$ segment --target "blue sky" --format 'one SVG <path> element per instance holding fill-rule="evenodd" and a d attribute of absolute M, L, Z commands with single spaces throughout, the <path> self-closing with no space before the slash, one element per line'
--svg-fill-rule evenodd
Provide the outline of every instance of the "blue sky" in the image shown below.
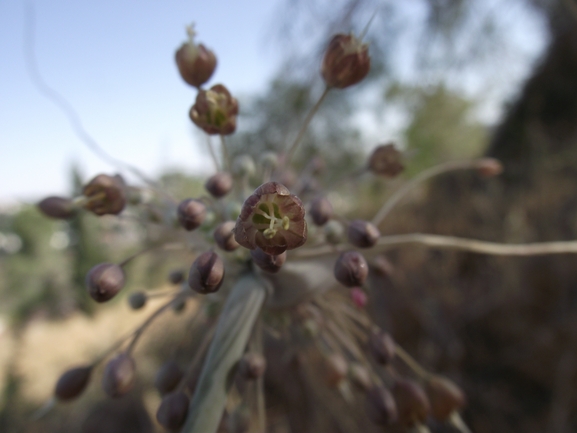
<path fill-rule="evenodd" d="M 38 67 L 44 80 L 66 98 L 76 108 L 85 128 L 108 153 L 119 159 L 129 161 L 151 175 L 159 173 L 166 167 L 178 167 L 189 170 L 206 171 L 209 163 L 200 138 L 195 132 L 187 114 L 196 93 L 180 79 L 174 61 L 174 51 L 185 39 L 185 25 L 195 21 L 199 41 L 216 52 L 219 62 L 216 72 L 209 84 L 225 83 L 235 95 L 243 96 L 262 89 L 278 67 L 281 58 L 266 41 L 270 21 L 279 5 L 279 0 L 213 0 L 209 2 L 197 0 L 106 0 L 94 1 L 56 0 L 46 1 L 0 0 L 0 203 L 18 200 L 34 200 L 46 194 L 67 194 L 69 186 L 69 167 L 74 163 L 79 165 L 88 177 L 100 172 L 113 173 L 115 169 L 92 154 L 74 134 L 64 114 L 37 91 L 27 71 L 24 44 L 26 4 L 33 3 L 35 12 L 35 50 Z"/>

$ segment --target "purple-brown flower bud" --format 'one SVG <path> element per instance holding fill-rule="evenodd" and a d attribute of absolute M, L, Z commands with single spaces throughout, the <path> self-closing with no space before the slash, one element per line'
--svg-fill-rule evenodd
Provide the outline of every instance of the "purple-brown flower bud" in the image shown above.
<path fill-rule="evenodd" d="M 103 375 L 102 384 L 104 390 L 107 395 L 114 398 L 123 396 L 131 390 L 134 384 L 135 372 L 135 363 L 132 357 L 126 353 L 122 353 L 108 362 L 105 367 Z"/>
<path fill-rule="evenodd" d="M 396 343 L 390 334 L 379 329 L 372 332 L 369 338 L 369 348 L 373 357 L 377 363 L 385 365 L 390 363 L 396 355 Z"/>
<path fill-rule="evenodd" d="M 74 206 L 72 200 L 62 197 L 54 196 L 50 196 L 40 201 L 37 205 L 40 211 L 45 215 L 52 218 L 61 219 L 68 219 L 74 216 Z"/>
<path fill-rule="evenodd" d="M 228 173 L 224 172 L 220 172 L 208 178 L 205 184 L 205 188 L 212 196 L 216 198 L 220 198 L 224 196 L 229 193 L 233 186 L 233 180 L 232 176 Z"/>
<path fill-rule="evenodd" d="M 275 182 L 268 182 L 257 188 L 252 195 L 247 198 L 243 205 L 240 216 L 238 217 L 234 231 L 236 241 L 241 245 L 252 250 L 258 247 L 268 254 L 273 255 L 279 255 L 288 250 L 302 246 L 307 240 L 307 229 L 304 206 L 299 198 L 293 194 L 282 184 Z"/>
<path fill-rule="evenodd" d="M 367 409 L 369 417 L 373 422 L 379 425 L 388 425 L 393 423 L 397 420 L 398 416 L 397 406 L 393 397 L 388 389 L 382 386 L 375 386 L 368 392 L 367 399 Z"/>
<path fill-rule="evenodd" d="M 83 366 L 70 369 L 64 373 L 62 375 L 56 383 L 54 394 L 57 399 L 61 401 L 66 401 L 71 400 L 79 396 L 85 389 L 90 380 L 93 366 Z"/>
<path fill-rule="evenodd" d="M 426 394 L 422 387 L 414 381 L 410 379 L 398 379 L 393 386 L 392 391 L 398 410 L 398 422 L 402 425 L 409 427 L 425 422 L 430 410 L 430 404 Z"/>
<path fill-rule="evenodd" d="M 174 270 L 169 273 L 168 278 L 169 282 L 174 285 L 177 285 L 183 282 L 185 278 L 185 274 L 183 270 L 177 269 L 178 270 Z"/>
<path fill-rule="evenodd" d="M 380 232 L 376 226 L 369 222 L 364 220 L 355 220 L 348 224 L 347 235 L 348 241 L 353 245 L 359 248 L 369 248 L 375 245 L 380 236 Z"/>
<path fill-rule="evenodd" d="M 286 251 L 278 255 L 270 255 L 266 253 L 258 247 L 251 251 L 251 256 L 255 264 L 264 271 L 271 273 L 276 273 L 279 271 L 286 260 L 287 256 Z"/>
<path fill-rule="evenodd" d="M 184 392 L 180 391 L 166 395 L 162 400 L 157 412 L 156 417 L 159 424 L 171 431 L 178 431 L 185 423 L 189 405 L 189 398 Z"/>
<path fill-rule="evenodd" d="M 184 376 L 184 372 L 177 363 L 173 360 L 169 360 L 162 365 L 159 369 L 155 377 L 154 385 L 162 395 L 164 395 L 174 391 Z"/>
<path fill-rule="evenodd" d="M 402 162 L 402 155 L 392 142 L 387 144 L 376 147 L 369 158 L 368 165 L 369 170 L 376 175 L 391 178 L 395 177 L 401 173 L 404 169 Z"/>
<path fill-rule="evenodd" d="M 146 293 L 142 292 L 138 291 L 140 292 L 135 292 L 129 295 L 128 301 L 130 308 L 134 310 L 138 310 L 142 308 L 146 305 L 147 300 L 147 296 Z"/>
<path fill-rule="evenodd" d="M 254 380 L 262 376 L 266 369 L 266 360 L 261 354 L 255 353 L 246 353 L 241 359 L 239 365 L 239 373 L 244 379 L 249 380 Z"/>
<path fill-rule="evenodd" d="M 195 230 L 197 228 L 202 224 L 206 217 L 206 206 L 201 201 L 193 199 L 186 199 L 180 203 L 177 210 L 178 220 L 182 227 L 189 231 Z"/>
<path fill-rule="evenodd" d="M 332 218 L 333 214 L 333 208 L 329 200 L 325 197 L 318 197 L 312 200 L 309 213 L 315 225 L 320 226 L 324 225 Z"/>
<path fill-rule="evenodd" d="M 208 134 L 215 135 L 215 134 L 226 135 L 232 134 L 236 128 L 236 116 L 238 113 L 238 103 L 237 99 L 233 97 L 224 85 L 218 84 L 207 90 L 199 90 L 195 103 L 191 108 L 189 113 L 191 120 Z"/>
<path fill-rule="evenodd" d="M 483 158 L 477 161 L 476 168 L 477 166 L 477 172 L 483 177 L 488 178 L 496 176 L 503 172 L 503 167 L 502 163 L 498 160 L 494 158 L 486 157 L 488 158 Z"/>
<path fill-rule="evenodd" d="M 322 76 L 325 82 L 328 87 L 345 88 L 360 82 L 368 73 L 370 69 L 370 58 L 368 52 L 368 44 L 364 43 L 358 39 L 352 33 L 348 35 L 340 34 L 335 35 L 329 43 L 322 62 L 321 71 Z"/>
<path fill-rule="evenodd" d="M 363 285 L 368 275 L 368 265 L 362 254 L 356 251 L 348 251 L 341 254 L 335 263 L 334 272 L 335 277 L 339 282 L 347 287 L 355 287 Z"/>
<path fill-rule="evenodd" d="M 213 52 L 209 50 L 202 44 L 194 44 L 194 37 L 195 33 L 192 26 L 188 26 L 187 31 L 189 36 L 189 40 L 183 44 L 175 53 L 175 59 L 181 76 L 186 83 L 198 88 L 209 80 L 216 68 L 217 60 Z"/>
<path fill-rule="evenodd" d="M 235 226 L 235 221 L 227 221 L 218 225 L 214 232 L 214 238 L 217 245 L 222 249 L 226 251 L 233 251 L 240 246 L 234 238 L 233 230 Z"/>
<path fill-rule="evenodd" d="M 123 269 L 118 265 L 110 263 L 102 263 L 93 267 L 88 273 L 86 279 L 86 283 L 89 295 L 97 302 L 105 302 L 113 298 L 123 287 L 125 283 L 125 275 Z"/>
<path fill-rule="evenodd" d="M 202 294 L 206 294 L 216 292 L 220 287 L 224 279 L 225 272 L 224 263 L 220 257 L 214 251 L 208 251 L 198 256 L 198 257 L 193 263 L 190 269 L 188 282 L 190 287 L 194 290 Z"/>
<path fill-rule="evenodd" d="M 124 208 L 126 204 L 125 184 L 120 176 L 112 176 L 101 174 L 93 178 L 83 189 L 83 194 L 87 199 L 83 207 L 97 215 L 113 214 L 114 215 L 119 214 Z"/>
<path fill-rule="evenodd" d="M 448 419 L 453 412 L 461 409 L 466 404 L 466 398 L 462 390 L 452 381 L 447 378 L 437 375 L 433 375 L 426 381 L 425 390 L 431 404 L 431 413 L 434 418 L 440 421 L 444 421 Z"/>

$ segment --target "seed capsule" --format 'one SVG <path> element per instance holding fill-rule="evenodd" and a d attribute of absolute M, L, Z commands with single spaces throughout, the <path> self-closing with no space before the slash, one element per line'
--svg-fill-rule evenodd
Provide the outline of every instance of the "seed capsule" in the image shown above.
<path fill-rule="evenodd" d="M 347 235 L 349 242 L 353 245 L 359 248 L 369 248 L 375 245 L 381 235 L 378 228 L 368 221 L 360 220 L 354 220 L 348 225 Z"/>
<path fill-rule="evenodd" d="M 214 238 L 217 245 L 222 249 L 226 251 L 233 251 L 240 246 L 234 238 L 233 230 L 235 226 L 235 221 L 227 221 L 222 223 L 215 229 L 214 234 Z"/>
<path fill-rule="evenodd" d="M 333 214 L 333 208 L 331 204 L 326 197 L 317 197 L 312 201 L 311 206 L 309 213 L 315 225 L 320 226 L 324 225 L 332 218 Z"/>
<path fill-rule="evenodd" d="M 353 35 L 337 34 L 332 39 L 329 44 L 324 56 L 321 68 L 321 74 L 325 82 L 328 87 L 345 88 L 360 82 L 368 73 L 370 69 L 370 58 L 368 54 L 368 45 L 364 43 Z"/>
<path fill-rule="evenodd" d="M 496 176 L 503 172 L 503 167 L 502 163 L 498 160 L 494 158 L 483 158 L 477 161 L 477 172 L 483 177 L 488 178 Z"/>
<path fill-rule="evenodd" d="M 371 333 L 369 340 L 369 348 L 374 359 L 380 364 L 386 365 L 392 361 L 396 353 L 396 343 L 390 334 L 379 329 Z"/>
<path fill-rule="evenodd" d="M 55 196 L 50 196 L 40 201 L 37 205 L 38 209 L 45 215 L 52 218 L 59 219 L 68 219 L 74 217 L 74 207 L 71 199 Z"/>
<path fill-rule="evenodd" d="M 335 277 L 339 282 L 347 287 L 354 287 L 363 285 L 368 275 L 368 265 L 362 254 L 356 251 L 349 251 L 341 254 L 335 263 L 334 272 Z"/>
<path fill-rule="evenodd" d="M 92 366 L 83 366 L 79 367 L 73 368 L 65 372 L 59 379 L 56 384 L 54 394 L 57 399 L 61 401 L 66 401 L 71 400 L 79 396 L 85 389 L 90 380 L 92 370 Z"/>
<path fill-rule="evenodd" d="M 89 295 L 97 302 L 105 302 L 113 298 L 123 287 L 125 283 L 125 275 L 123 269 L 118 265 L 110 263 L 102 263 L 93 267 L 88 273 L 86 279 L 86 283 Z"/>
<path fill-rule="evenodd" d="M 184 392 L 181 391 L 169 394 L 163 398 L 156 415 L 158 423 L 170 431 L 177 431 L 184 425 L 188 411 L 189 403 L 189 398 Z"/>
<path fill-rule="evenodd" d="M 266 360 L 261 354 L 255 353 L 246 353 L 241 359 L 239 365 L 239 373 L 244 379 L 249 380 L 254 380 L 262 376 L 266 369 Z"/>
<path fill-rule="evenodd" d="M 119 214 L 124 208 L 126 204 L 125 184 L 121 177 L 117 176 L 110 176 L 102 174 L 93 178 L 83 189 L 83 195 L 88 199 L 83 207 L 97 215 L 113 214 L 114 215 Z"/>
<path fill-rule="evenodd" d="M 195 33 L 192 25 L 186 28 L 190 40 L 182 44 L 175 54 L 175 59 L 181 76 L 186 83 L 198 88 L 209 80 L 213 73 L 216 67 L 217 61 L 215 54 L 210 50 L 206 48 L 203 44 L 195 44 L 194 39 Z"/>
<path fill-rule="evenodd" d="M 197 228 L 202 224 L 206 217 L 206 206 L 201 201 L 193 199 L 186 199 L 180 203 L 177 210 L 178 220 L 182 227 L 189 231 L 195 230 Z"/>
<path fill-rule="evenodd" d="M 179 270 L 174 270 L 169 273 L 168 279 L 171 284 L 176 285 L 177 285 L 183 282 L 185 278 L 185 274 L 183 270 L 177 269 Z"/>
<path fill-rule="evenodd" d="M 134 384 L 135 374 L 135 363 L 132 357 L 126 353 L 122 353 L 108 362 L 105 367 L 103 375 L 102 384 L 104 390 L 107 395 L 114 398 L 123 396 L 131 390 Z"/>
<path fill-rule="evenodd" d="M 276 273 L 280 270 L 285 261 L 286 261 L 287 255 L 286 251 L 278 255 L 270 255 L 266 253 L 261 249 L 257 247 L 257 248 L 251 251 L 251 256 L 255 264 L 265 272 Z"/>
<path fill-rule="evenodd" d="M 169 360 L 164 363 L 159 369 L 157 373 L 154 381 L 154 385 L 162 395 L 164 395 L 174 391 L 184 376 L 184 373 L 178 364 L 173 360 Z"/>
<path fill-rule="evenodd" d="M 454 411 L 460 410 L 466 404 L 466 398 L 462 390 L 452 381 L 447 378 L 437 375 L 429 377 L 425 385 L 425 390 L 431 404 L 431 413 L 433 417 L 440 421 L 446 421 Z"/>
<path fill-rule="evenodd" d="M 130 295 L 128 299 L 129 304 L 130 308 L 134 310 L 138 310 L 142 308 L 146 305 L 147 300 L 147 296 L 146 293 L 142 292 L 135 292 Z"/>
<path fill-rule="evenodd" d="M 220 172 L 208 178 L 205 184 L 205 188 L 213 197 L 218 198 L 223 197 L 229 193 L 233 186 L 233 180 L 232 176 L 228 173 L 224 172 Z"/>
<path fill-rule="evenodd" d="M 388 425 L 393 423 L 397 420 L 398 416 L 397 406 L 392 395 L 385 387 L 379 386 L 374 386 L 369 392 L 367 396 L 367 409 L 370 419 L 375 423 L 379 425 Z"/>
<path fill-rule="evenodd" d="M 394 385 L 392 391 L 398 410 L 398 422 L 402 425 L 410 427 L 416 424 L 425 422 L 430 410 L 430 403 L 424 390 L 415 381 L 408 379 L 398 379 Z"/>
<path fill-rule="evenodd" d="M 202 294 L 212 293 L 217 291 L 220 287 L 223 281 L 225 273 L 224 264 L 221 258 L 214 251 L 207 251 L 199 256 L 192 264 L 189 274 L 189 286 L 194 290 Z"/>

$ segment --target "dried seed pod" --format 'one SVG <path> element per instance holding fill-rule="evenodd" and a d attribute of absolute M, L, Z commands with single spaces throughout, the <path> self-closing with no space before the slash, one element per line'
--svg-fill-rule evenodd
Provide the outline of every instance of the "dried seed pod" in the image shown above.
<path fill-rule="evenodd" d="M 117 176 L 110 176 L 102 174 L 95 177 L 87 184 L 83 187 L 83 195 L 88 199 L 83 207 L 97 215 L 114 214 L 119 214 L 124 208 L 126 204 L 125 184 L 121 177 Z"/>
<path fill-rule="evenodd" d="M 312 201 L 309 213 L 315 225 L 320 226 L 324 225 L 332 218 L 333 214 L 333 208 L 331 204 L 326 197 L 317 197 Z"/>
<path fill-rule="evenodd" d="M 167 395 L 163 398 L 156 414 L 156 418 L 159 424 L 171 431 L 177 431 L 184 425 L 188 411 L 189 403 L 189 398 L 184 392 L 181 391 L 173 393 Z"/>
<path fill-rule="evenodd" d="M 104 390 L 107 395 L 114 398 L 123 396 L 131 390 L 134 384 L 135 374 L 135 363 L 132 357 L 126 353 L 122 353 L 108 362 L 105 367 L 102 380 L 102 385 Z"/>
<path fill-rule="evenodd" d="M 339 282 L 347 287 L 354 287 L 363 285 L 368 275 L 368 265 L 362 254 L 356 251 L 348 251 L 342 253 L 336 261 L 334 269 L 334 276 Z"/>
<path fill-rule="evenodd" d="M 88 273 L 86 279 L 86 283 L 89 295 L 97 302 L 105 302 L 113 298 L 123 287 L 125 283 L 125 275 L 123 269 L 118 265 L 110 263 L 102 263 L 93 267 Z"/>
<path fill-rule="evenodd" d="M 220 198 L 228 194 L 233 186 L 233 180 L 232 176 L 228 173 L 224 172 L 219 172 L 208 178 L 205 184 L 205 188 L 212 196 L 216 198 Z"/>
<path fill-rule="evenodd" d="M 398 415 L 397 406 L 393 397 L 387 388 L 380 386 L 375 386 L 367 393 L 367 409 L 369 417 L 373 422 L 379 425 L 389 425 L 397 421 Z"/>
<path fill-rule="evenodd" d="M 352 382 L 356 387 L 363 391 L 368 391 L 372 388 L 373 384 L 369 371 L 361 364 L 356 362 L 350 364 L 349 371 L 349 375 Z"/>
<path fill-rule="evenodd" d="M 347 35 L 343 34 L 338 34 L 333 37 L 328 46 L 323 59 L 321 69 L 321 74 L 327 86 L 328 87 L 345 88 L 360 82 L 368 73 L 370 69 L 370 58 L 368 54 L 368 44 L 364 43 L 352 34 Z"/>
<path fill-rule="evenodd" d="M 158 370 L 154 381 L 154 385 L 162 395 L 164 395 L 174 391 L 184 376 L 184 372 L 177 363 L 173 360 L 168 360 Z"/>
<path fill-rule="evenodd" d="M 189 231 L 195 230 L 197 228 L 203 223 L 206 217 L 206 206 L 201 201 L 193 199 L 186 199 L 179 204 L 177 211 L 178 220 L 182 227 Z"/>
<path fill-rule="evenodd" d="M 496 176 L 503 172 L 503 167 L 502 163 L 498 160 L 494 158 L 488 158 L 483 158 L 477 161 L 476 165 L 478 173 L 483 177 L 488 178 Z"/>
<path fill-rule="evenodd" d="M 360 220 L 355 220 L 350 223 L 349 224 L 347 232 L 348 241 L 353 245 L 359 248 L 369 248 L 375 245 L 381 235 L 377 227 L 368 221 Z"/>
<path fill-rule="evenodd" d="M 430 410 L 430 404 L 426 394 L 422 387 L 414 381 L 410 379 L 398 379 L 393 386 L 392 391 L 398 410 L 398 422 L 402 425 L 409 427 L 425 422 Z"/>
<path fill-rule="evenodd" d="M 45 215 L 52 218 L 59 219 L 68 219 L 74 217 L 74 205 L 71 199 L 55 196 L 50 196 L 40 201 L 37 205 L 38 209 Z"/>
<path fill-rule="evenodd" d="M 333 353 L 324 359 L 324 370 L 325 380 L 328 386 L 337 386 L 342 380 L 346 378 L 348 370 L 348 364 L 345 358 L 341 354 L 337 353 Z"/>
<path fill-rule="evenodd" d="M 207 90 L 199 90 L 195 103 L 190 109 L 189 116 L 194 123 L 208 134 L 213 135 L 217 134 L 224 135 L 232 134 L 236 129 L 236 117 L 238 113 L 238 103 L 237 99 L 233 97 L 224 85 L 218 84 Z"/>
<path fill-rule="evenodd" d="M 134 310 L 138 310 L 142 308 L 146 305 L 147 300 L 147 296 L 146 293 L 142 292 L 134 292 L 129 296 L 128 300 L 130 308 Z"/>
<path fill-rule="evenodd" d="M 257 248 L 251 251 L 251 256 L 255 264 L 265 272 L 276 273 L 280 270 L 285 261 L 286 261 L 287 255 L 286 251 L 278 255 L 270 255 L 266 253 L 261 249 L 257 247 Z"/>
<path fill-rule="evenodd" d="M 452 413 L 461 409 L 466 404 L 466 397 L 462 390 L 452 381 L 445 377 L 437 375 L 430 376 L 425 384 L 425 390 L 431 404 L 431 413 L 434 418 L 440 421 L 446 421 Z"/>
<path fill-rule="evenodd" d="M 195 44 L 194 39 L 195 33 L 193 27 L 189 26 L 187 29 L 189 40 L 183 44 L 175 53 L 175 59 L 181 76 L 186 83 L 198 88 L 209 80 L 213 73 L 216 67 L 217 61 L 215 54 L 210 50 L 206 48 L 203 44 Z"/>
<path fill-rule="evenodd" d="M 361 309 L 365 308 L 365 307 L 367 303 L 367 295 L 363 290 L 362 288 L 358 287 L 353 287 L 350 292 L 351 299 L 353 303 L 356 307 Z"/>
<path fill-rule="evenodd" d="M 184 281 L 185 277 L 185 272 L 182 270 L 178 269 L 170 272 L 168 276 L 168 279 L 171 284 L 176 285 L 180 284 Z"/>
<path fill-rule="evenodd" d="M 396 355 L 396 343 L 390 334 L 380 329 L 371 332 L 369 339 L 369 349 L 376 362 L 385 365 L 390 363 Z"/>
<path fill-rule="evenodd" d="M 258 247 L 268 254 L 273 255 L 279 255 L 285 251 L 302 246 L 307 240 L 307 229 L 304 206 L 298 197 L 290 193 L 284 185 L 276 182 L 268 182 L 257 188 L 252 195 L 245 200 L 234 230 L 235 238 L 240 245 L 252 250 Z"/>
<path fill-rule="evenodd" d="M 222 249 L 226 251 L 233 251 L 237 249 L 240 245 L 235 241 L 233 230 L 235 226 L 235 221 L 227 221 L 218 225 L 214 232 L 214 238 L 217 245 Z"/>
<path fill-rule="evenodd" d="M 393 143 L 387 143 L 389 144 L 379 146 L 374 149 L 368 160 L 368 168 L 373 174 L 385 177 L 392 178 L 400 174 L 404 169 L 402 162 L 402 155 L 400 151 L 398 151 Z"/>
<path fill-rule="evenodd" d="M 214 251 L 208 251 L 198 256 L 198 257 L 192 264 L 189 274 L 189 286 L 194 290 L 202 294 L 212 293 L 217 291 L 220 287 L 223 281 L 225 273 L 224 264 L 221 258 Z"/>
<path fill-rule="evenodd" d="M 262 376 L 266 369 L 266 360 L 261 354 L 255 353 L 246 353 L 241 359 L 239 365 L 239 373 L 244 379 L 249 380 L 254 380 Z"/>
<path fill-rule="evenodd" d="M 54 394 L 57 399 L 61 401 L 66 401 L 71 400 L 79 396 L 85 389 L 90 380 L 93 367 L 91 366 L 82 366 L 70 369 L 61 375 L 56 384 Z"/>

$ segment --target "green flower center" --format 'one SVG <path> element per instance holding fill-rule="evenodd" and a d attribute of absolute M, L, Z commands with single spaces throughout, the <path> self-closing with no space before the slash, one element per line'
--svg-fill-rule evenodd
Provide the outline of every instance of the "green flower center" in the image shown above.
<path fill-rule="evenodd" d="M 277 233 L 279 229 L 288 230 L 290 223 L 289 217 L 281 215 L 280 210 L 277 204 L 272 202 L 268 202 L 261 203 L 255 211 L 255 213 L 252 218 L 252 222 L 256 225 L 257 229 L 262 232 L 265 238 L 272 239 Z"/>

